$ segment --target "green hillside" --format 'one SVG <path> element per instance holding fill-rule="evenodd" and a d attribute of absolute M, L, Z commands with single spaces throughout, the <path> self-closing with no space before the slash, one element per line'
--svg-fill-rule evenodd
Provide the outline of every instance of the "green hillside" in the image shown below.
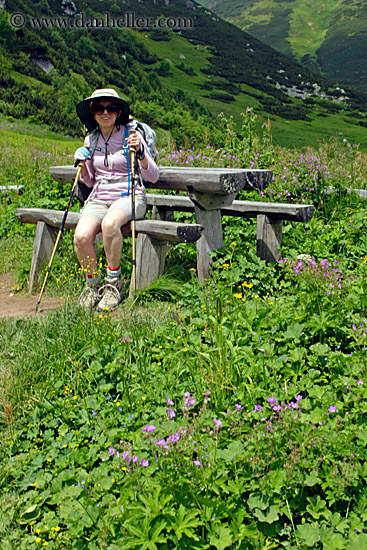
<path fill-rule="evenodd" d="M 343 91 L 333 84 L 229 23 L 222 20 L 194 2 L 157 0 L 153 2 L 125 0 L 122 8 L 111 0 L 64 2 L 41 0 L 35 4 L 29 1 L 7 0 L 5 9 L 0 9 L 1 34 L 0 39 L 0 82 L 4 91 L 0 100 L 0 112 L 9 120 L 17 118 L 48 125 L 53 130 L 81 138 L 83 131 L 75 114 L 75 104 L 97 87 L 113 86 L 128 97 L 134 114 L 158 129 L 161 139 L 176 145 L 206 143 L 221 145 L 224 138 L 218 115 L 223 112 L 228 119 L 232 115 L 235 122 L 241 120 L 240 113 L 252 107 L 262 123 L 270 118 L 274 143 L 289 146 L 303 146 L 335 135 L 367 147 L 365 108 L 367 96 L 347 88 Z M 95 22 L 125 18 L 128 23 L 127 14 L 136 21 L 140 17 L 144 20 L 150 18 L 150 23 L 139 31 L 135 28 L 103 28 Z M 24 24 L 16 28 L 11 16 L 14 12 L 24 14 Z M 84 29 L 75 24 L 83 18 Z M 158 28 L 158 17 L 166 24 Z"/>
<path fill-rule="evenodd" d="M 367 48 L 367 6 L 363 1 L 337 0 L 325 0 L 321 3 L 314 0 L 241 0 L 200 0 L 201 4 L 209 8 L 222 17 L 283 53 L 300 61 L 306 66 L 322 73 L 329 79 L 344 85 L 352 85 L 361 90 L 367 90 L 367 82 L 366 78 L 367 64 L 366 52 Z"/>

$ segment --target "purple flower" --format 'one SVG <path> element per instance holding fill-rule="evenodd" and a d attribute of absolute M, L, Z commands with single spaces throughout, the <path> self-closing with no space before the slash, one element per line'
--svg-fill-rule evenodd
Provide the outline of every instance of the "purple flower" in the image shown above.
<path fill-rule="evenodd" d="M 295 396 L 295 399 L 297 402 L 301 400 L 303 397 L 300 393 L 299 395 Z"/>
<path fill-rule="evenodd" d="M 273 409 L 275 412 L 279 412 L 282 408 L 281 405 L 277 405 L 273 407 Z"/>
<path fill-rule="evenodd" d="M 243 410 L 243 407 L 239 404 L 236 403 L 235 406 L 236 409 L 239 410 Z"/>
<path fill-rule="evenodd" d="M 172 435 L 168 437 L 169 441 L 173 442 L 171 443 L 176 443 L 180 438 L 180 436 L 178 432 L 174 434 L 172 434 Z"/>
<path fill-rule="evenodd" d="M 166 443 L 165 439 L 160 439 L 156 441 L 156 445 L 161 446 L 165 445 Z"/>
<path fill-rule="evenodd" d="M 172 406 L 174 405 L 174 402 L 169 398 L 167 398 L 167 405 Z"/>
<path fill-rule="evenodd" d="M 168 417 L 171 419 L 173 419 L 176 415 L 173 409 L 169 409 L 167 415 L 168 413 Z"/>
<path fill-rule="evenodd" d="M 363 385 L 363 381 L 362 380 L 358 380 L 357 383 L 357 385 Z"/>
<path fill-rule="evenodd" d="M 214 424 L 219 428 L 223 427 L 222 426 L 222 421 L 218 419 L 214 418 Z"/>
<path fill-rule="evenodd" d="M 108 448 L 108 450 L 110 454 L 110 456 L 113 456 L 115 452 L 115 450 L 113 446 L 112 446 Z"/>
<path fill-rule="evenodd" d="M 272 405 L 275 405 L 277 403 L 277 399 L 274 397 L 271 397 L 267 398 L 268 403 Z"/>
<path fill-rule="evenodd" d="M 199 467 L 201 466 L 201 462 L 198 460 L 194 460 L 193 463 L 194 465 Z"/>
<path fill-rule="evenodd" d="M 262 411 L 261 410 L 262 408 L 260 404 L 256 404 L 254 408 L 254 412 Z"/>
<path fill-rule="evenodd" d="M 136 455 L 132 458 L 132 462 L 134 463 L 138 462 L 139 458 L 138 455 Z"/>
<path fill-rule="evenodd" d="M 146 425 L 142 430 L 144 432 L 153 432 L 157 429 L 156 426 L 152 425 L 148 425 L 150 424 Z"/>
<path fill-rule="evenodd" d="M 292 409 L 297 409 L 298 407 L 298 403 L 294 402 L 290 402 L 290 407 L 294 408 Z"/>
<path fill-rule="evenodd" d="M 196 402 L 195 397 L 188 397 L 184 402 L 184 406 L 187 408 L 193 407 L 194 406 Z"/>
<path fill-rule="evenodd" d="M 144 467 L 148 467 L 149 465 L 149 461 L 145 459 L 142 459 L 140 463 L 140 465 Z"/>
<path fill-rule="evenodd" d="M 329 407 L 328 410 L 330 413 L 334 413 L 337 412 L 336 406 L 334 405 L 333 405 Z"/>

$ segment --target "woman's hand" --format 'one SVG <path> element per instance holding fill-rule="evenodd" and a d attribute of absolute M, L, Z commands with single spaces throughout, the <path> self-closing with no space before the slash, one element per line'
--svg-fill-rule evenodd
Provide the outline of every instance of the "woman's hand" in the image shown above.
<path fill-rule="evenodd" d="M 125 139 L 130 149 L 135 152 L 137 158 L 140 162 L 143 169 L 148 169 L 148 160 L 145 154 L 144 148 L 141 139 L 140 133 L 135 130 L 130 130 L 130 135 Z"/>

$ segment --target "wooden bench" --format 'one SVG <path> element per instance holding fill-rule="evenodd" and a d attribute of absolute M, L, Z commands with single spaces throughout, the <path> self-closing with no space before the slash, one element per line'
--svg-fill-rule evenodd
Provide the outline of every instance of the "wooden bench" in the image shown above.
<path fill-rule="evenodd" d="M 313 217 L 314 209 L 313 205 L 272 203 L 252 201 L 234 200 L 240 189 L 264 189 L 271 182 L 272 170 L 249 170 L 212 168 L 160 167 L 160 180 L 149 189 L 167 189 L 177 191 L 186 191 L 189 196 L 155 194 L 147 192 L 147 207 L 153 209 L 153 220 L 137 220 L 136 227 L 138 235 L 136 252 L 137 268 L 137 288 L 142 288 L 150 284 L 163 273 L 168 242 L 197 242 L 197 267 L 199 282 L 209 277 L 212 250 L 223 247 L 222 216 L 226 215 L 253 218 L 257 218 L 257 255 L 267 261 L 275 261 L 281 257 L 282 233 L 282 222 L 287 219 L 296 222 L 307 222 Z M 16 209 L 15 214 L 23 223 L 37 223 L 29 287 L 31 291 L 38 274 L 48 259 L 60 224 L 63 212 L 51 211 L 40 209 Z M 72 182 L 76 171 L 71 165 L 50 168 L 51 175 L 58 181 Z M 179 224 L 173 221 L 173 211 L 194 212 L 197 224 Z M 74 228 L 79 218 L 79 213 L 69 212 L 65 228 Z"/>

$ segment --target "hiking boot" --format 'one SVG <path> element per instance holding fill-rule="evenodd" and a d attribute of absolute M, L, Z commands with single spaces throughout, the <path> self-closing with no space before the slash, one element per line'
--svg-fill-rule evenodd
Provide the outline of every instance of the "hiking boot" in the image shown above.
<path fill-rule="evenodd" d="M 105 285 L 101 287 L 102 298 L 99 302 L 96 310 L 100 312 L 105 311 L 110 311 L 114 309 L 119 305 L 126 294 L 126 290 L 123 281 L 119 278 L 105 278 Z"/>
<path fill-rule="evenodd" d="M 86 285 L 79 297 L 78 302 L 80 306 L 86 309 L 95 308 L 101 297 L 100 291 L 101 289 L 101 285 L 91 286 Z"/>

